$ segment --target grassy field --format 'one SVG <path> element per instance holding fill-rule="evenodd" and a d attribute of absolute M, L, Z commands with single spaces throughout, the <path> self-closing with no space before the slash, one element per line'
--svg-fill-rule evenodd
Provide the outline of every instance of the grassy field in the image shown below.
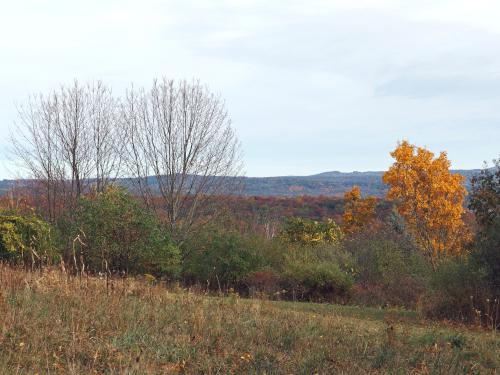
<path fill-rule="evenodd" d="M 414 312 L 384 310 L 345 306 L 240 299 L 237 295 L 222 298 L 199 295 L 182 290 L 168 290 L 161 286 L 135 280 L 115 280 L 109 283 L 95 278 L 68 278 L 59 272 L 29 273 L 0 266 L 0 374 L 166 374 L 170 373 L 207 374 L 249 373 L 262 374 L 287 374 L 430 373 L 443 374 L 496 373 L 500 365 L 500 337 L 494 332 L 424 321 Z"/>

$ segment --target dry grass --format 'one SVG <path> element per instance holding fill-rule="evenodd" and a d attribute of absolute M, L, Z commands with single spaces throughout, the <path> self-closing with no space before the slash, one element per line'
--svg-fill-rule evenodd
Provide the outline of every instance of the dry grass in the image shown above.
<path fill-rule="evenodd" d="M 353 307 L 246 300 L 233 296 L 222 298 L 208 297 L 180 290 L 173 291 L 136 280 L 114 280 L 107 288 L 105 280 L 94 278 L 68 278 L 59 272 L 29 273 L 0 266 L 0 374 L 124 374 L 203 373 L 207 374 L 230 373 L 280 374 L 435 373 L 496 373 L 500 356 L 500 340 L 495 333 L 419 321 L 411 312 L 391 312 Z"/>

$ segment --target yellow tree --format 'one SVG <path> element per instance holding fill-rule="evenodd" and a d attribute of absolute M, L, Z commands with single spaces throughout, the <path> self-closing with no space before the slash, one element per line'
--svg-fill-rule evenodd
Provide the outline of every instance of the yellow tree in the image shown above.
<path fill-rule="evenodd" d="M 378 200 L 373 196 L 369 196 L 365 198 L 361 198 L 361 191 L 359 186 L 353 186 L 353 188 L 344 194 L 343 230 L 345 234 L 350 235 L 359 232 L 369 224 L 372 223 L 375 218 L 375 208 Z"/>
<path fill-rule="evenodd" d="M 404 140 L 390 155 L 396 160 L 383 177 L 383 182 L 389 185 L 387 198 L 396 202 L 398 212 L 405 220 L 409 230 L 428 257 L 435 263 L 437 259 L 444 255 L 457 254 L 462 251 L 467 232 L 462 217 L 464 213 L 463 203 L 466 193 L 464 185 L 464 177 L 450 172 L 450 163 L 445 152 L 441 152 L 438 157 L 424 148 L 415 146 Z"/>

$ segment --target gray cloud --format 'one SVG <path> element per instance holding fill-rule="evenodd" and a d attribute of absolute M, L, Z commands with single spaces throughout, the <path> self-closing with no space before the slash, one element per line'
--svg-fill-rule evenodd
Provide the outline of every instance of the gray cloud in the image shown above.
<path fill-rule="evenodd" d="M 460 75 L 446 77 L 419 76 L 409 74 L 383 83 L 377 86 L 375 90 L 376 94 L 383 96 L 389 95 L 396 96 L 402 96 L 412 98 L 427 98 L 435 96 L 447 96 L 454 97 L 459 96 L 467 99 L 500 98 L 500 77 L 496 76 L 488 77 L 482 77 L 479 75 L 470 77 L 458 76 Z"/>
<path fill-rule="evenodd" d="M 482 160 L 499 156 L 500 114 L 498 103 L 500 91 L 500 28 L 491 13 L 500 8 L 488 0 L 477 0 L 473 7 L 451 0 L 430 1 L 362 0 L 355 2 L 344 0 L 278 1 L 250 0 L 210 2 L 190 0 L 182 1 L 90 1 L 78 5 L 60 0 L 10 2 L 0 16 L 0 32 L 10 37 L 0 39 L 0 146 L 5 147 L 7 130 L 16 117 L 14 102 L 23 102 L 30 93 L 47 91 L 74 78 L 82 80 L 103 79 L 119 93 L 132 81 L 139 85 L 148 85 L 153 77 L 164 75 L 175 78 L 199 78 L 224 97 L 245 150 L 248 175 L 308 174 L 326 170 L 383 170 L 390 162 L 389 152 L 402 137 L 438 150 L 447 149 L 456 167 L 469 168 L 481 166 Z M 0 164 L 0 178 L 9 175 Z"/>

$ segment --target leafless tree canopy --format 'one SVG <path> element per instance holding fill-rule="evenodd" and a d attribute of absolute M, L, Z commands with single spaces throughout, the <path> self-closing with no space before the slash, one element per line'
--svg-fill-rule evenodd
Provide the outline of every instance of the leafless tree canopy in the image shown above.
<path fill-rule="evenodd" d="M 50 94 L 31 97 L 27 104 L 19 108 L 19 122 L 12 136 L 15 154 L 28 171 L 29 177 L 43 185 L 47 215 L 52 220 L 59 210 L 70 208 L 75 200 L 93 184 L 100 191 L 117 176 L 120 170 L 121 160 L 120 144 L 124 139 L 124 134 L 119 122 L 119 105 L 109 89 L 100 82 L 81 87 L 76 80 L 72 86 L 64 87 Z"/>
<path fill-rule="evenodd" d="M 100 82 L 83 86 L 75 83 L 50 94 L 33 97 L 19 109 L 19 122 L 12 138 L 17 157 L 29 171 L 29 177 L 42 184 L 47 208 L 47 216 L 52 219 L 58 215 L 58 211 L 70 208 L 77 198 L 88 191 L 92 185 L 100 192 L 119 175 L 129 176 L 136 184 L 145 202 L 165 215 L 171 233 L 179 239 L 213 210 L 213 204 L 234 190 L 241 167 L 240 147 L 223 101 L 198 82 L 175 81 L 164 79 L 153 83 L 151 90 L 130 88 L 122 100 L 113 96 L 111 90 Z"/>
<path fill-rule="evenodd" d="M 185 81 L 177 83 L 171 80 L 155 81 L 150 90 L 129 90 L 123 105 L 123 114 L 128 136 L 127 164 L 130 175 L 135 176 L 141 191 L 148 203 L 154 207 L 158 206 L 158 196 L 172 233 L 180 238 L 190 230 L 193 225 L 210 207 L 209 203 L 215 203 L 213 196 L 221 197 L 236 188 L 235 182 L 241 168 L 240 145 L 235 135 L 223 101 L 198 82 L 189 83 Z"/>

